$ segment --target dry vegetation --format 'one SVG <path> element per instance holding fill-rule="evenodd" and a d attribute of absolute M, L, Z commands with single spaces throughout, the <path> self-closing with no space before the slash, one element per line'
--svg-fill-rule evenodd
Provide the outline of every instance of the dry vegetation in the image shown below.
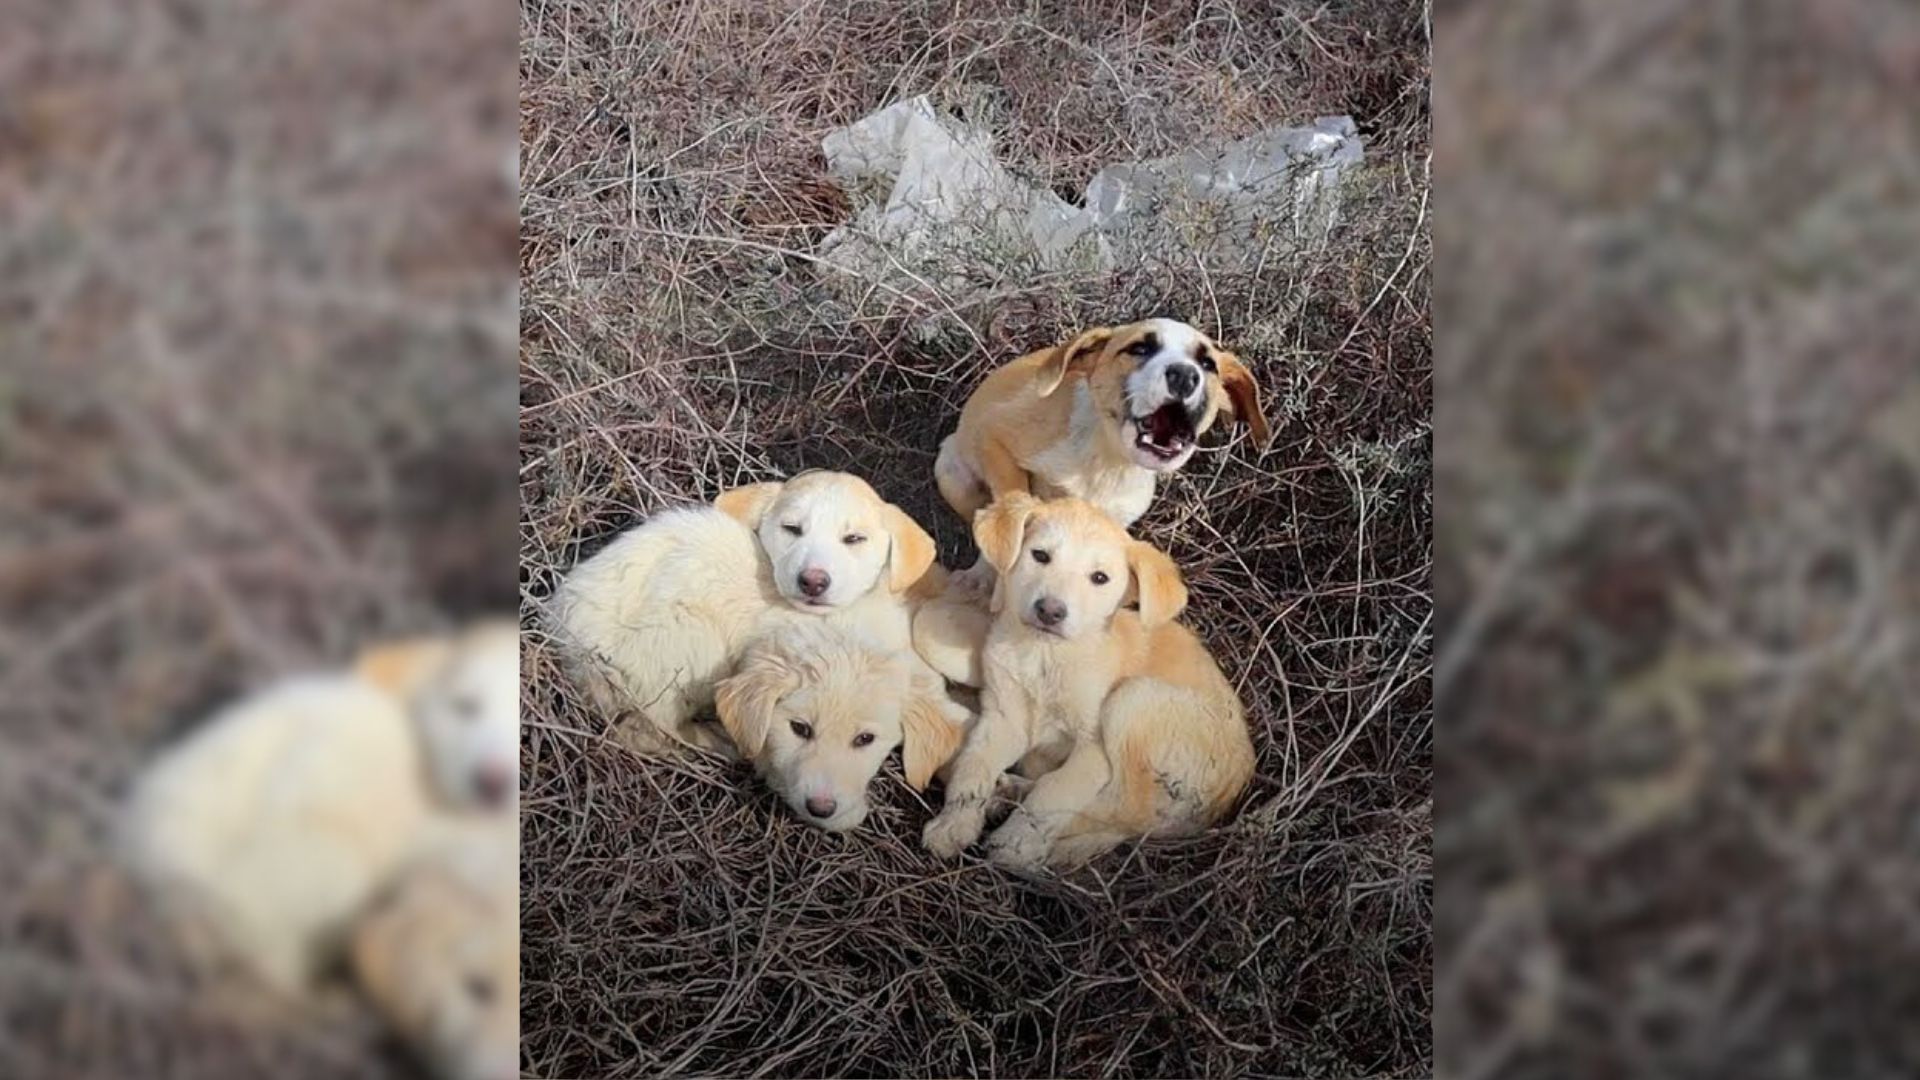
<path fill-rule="evenodd" d="M 400 1073 L 365 1016 L 277 1031 L 199 988 L 103 856 L 114 807 L 132 769 L 227 695 L 283 673 L 341 660 L 373 634 L 410 632 L 515 603 L 511 369 L 513 258 L 511 23 L 453 2 L 398 7 L 376 0 L 293 6 L 205 0 L 158 5 L 39 0 L 9 5 L 0 59 L 0 579 L 0 977 L 0 1076 L 81 1078 L 251 1075 L 369 1077 Z"/>
<path fill-rule="evenodd" d="M 522 10 L 522 583 L 529 620 L 523 864 L 523 1054 L 536 1075 L 1426 1075 L 1431 1066 L 1430 357 L 1425 14 L 1417 4 L 1185 3 L 1123 13 L 1107 3 L 678 3 L 528 1 Z M 782 812 L 740 767 L 638 761 L 607 741 L 537 627 L 541 602 L 567 567 L 656 510 L 808 466 L 856 470 L 936 532 L 949 564 L 972 558 L 965 532 L 931 485 L 932 454 L 969 390 L 989 367 L 1083 327 L 1156 314 L 1183 315 L 1240 350 L 1264 381 L 1278 435 L 1266 454 L 1219 442 L 1164 490 L 1140 531 L 1177 555 L 1194 589 L 1190 613 L 1249 702 L 1261 762 L 1234 822 L 1201 840 L 1123 851 L 1070 881 L 1021 881 L 976 861 L 936 864 L 917 845 L 929 809 L 888 771 L 874 816 L 857 836 L 826 837 Z M 1048 276 L 989 261 L 969 265 L 982 287 L 966 296 L 829 283 L 807 252 L 848 211 L 818 157 L 822 134 L 903 96 L 922 92 L 994 130 L 1002 160 L 1031 180 L 1071 196 L 1099 166 L 1345 111 L 1372 139 L 1343 224 L 1326 246 L 1250 261 L 1224 258 L 1243 238 L 1197 236 L 1107 276 Z"/>
<path fill-rule="evenodd" d="M 1444 701 L 1438 994 L 1441 1067 L 1448 1076 L 1911 1076 L 1920 1070 L 1920 681 L 1920 516 L 1920 382 L 1916 378 L 1920 150 L 1910 104 L 1920 84 L 1920 17 L 1910 5 L 1861 0 L 1815 5 L 1600 0 L 1562 5 L 1461 4 L 1438 38 L 1446 208 L 1441 224 L 1441 500 L 1439 689 Z"/>

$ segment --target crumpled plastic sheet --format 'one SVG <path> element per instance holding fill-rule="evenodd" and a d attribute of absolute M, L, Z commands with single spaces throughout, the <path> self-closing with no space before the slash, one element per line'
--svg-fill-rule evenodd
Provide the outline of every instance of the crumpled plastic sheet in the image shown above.
<path fill-rule="evenodd" d="M 830 173 L 859 207 L 852 220 L 824 238 L 818 254 L 826 262 L 864 278 L 906 286 L 929 283 L 951 292 L 1010 275 L 1066 269 L 1104 269 L 1147 252 L 1162 227 L 1204 216 L 1227 246 L 1247 247 L 1242 239 L 1280 227 L 1291 246 L 1322 241 L 1338 221 L 1342 178 L 1363 156 L 1362 141 L 1349 116 L 1321 118 L 1310 128 L 1273 128 L 1224 146 L 1194 148 L 1168 158 L 1111 164 L 1092 177 L 1082 207 L 1019 179 L 996 159 L 988 132 L 940 114 L 925 95 L 895 103 L 826 136 L 822 145 Z"/>
<path fill-rule="evenodd" d="M 924 95 L 893 104 L 827 136 L 822 143 L 830 174 L 860 202 L 859 193 L 875 186 L 887 186 L 885 199 L 859 208 L 851 221 L 822 240 L 819 255 L 827 262 L 869 277 L 911 279 L 965 265 L 992 262 L 1038 270 L 1104 265 L 1107 257 L 1088 212 L 1016 178 L 994 157 L 988 133 L 939 115 Z"/>
<path fill-rule="evenodd" d="M 1244 224 L 1284 206 L 1295 237 L 1308 242 L 1324 239 L 1338 221 L 1340 183 L 1347 170 L 1363 160 L 1362 142 L 1350 116 L 1319 118 L 1311 128 L 1272 128 L 1222 147 L 1192 149 L 1177 155 L 1145 162 L 1109 165 L 1096 173 L 1087 187 L 1085 204 L 1100 230 L 1114 237 L 1147 223 L 1146 219 L 1172 205 L 1206 203 L 1242 212 L 1236 216 Z"/>

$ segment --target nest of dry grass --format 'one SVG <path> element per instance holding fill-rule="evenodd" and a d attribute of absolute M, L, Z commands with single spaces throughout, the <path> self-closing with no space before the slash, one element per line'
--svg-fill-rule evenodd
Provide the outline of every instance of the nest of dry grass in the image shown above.
<path fill-rule="evenodd" d="M 680 6 L 643 2 L 533 4 L 523 11 L 522 585 L 528 619 L 523 880 L 523 1054 L 536 1075 L 1416 1075 L 1431 1072 L 1430 339 L 1426 223 L 1426 37 L 1420 9 L 1405 4 L 1181 6 L 1151 16 L 1115 15 L 1107 5 L 905 4 Z M 856 471 L 936 533 L 946 563 L 970 561 L 971 543 L 930 482 L 933 454 L 968 392 L 992 366 L 1086 326 L 1159 314 L 1184 316 L 1239 350 L 1263 380 L 1277 437 L 1266 453 L 1219 443 L 1168 484 L 1137 532 L 1175 554 L 1193 590 L 1190 614 L 1250 706 L 1259 772 L 1233 820 L 1202 839 L 1125 848 L 1071 879 L 1019 880 L 976 860 L 939 864 L 917 842 L 931 806 L 886 771 L 868 825 L 848 838 L 823 835 L 785 814 L 742 767 L 637 760 L 609 742 L 538 627 L 542 602 L 566 569 L 654 511 L 811 466 Z M 1346 111 L 1370 134 L 1369 160 L 1331 242 L 1267 260 L 1213 259 L 1223 238 L 1195 237 L 1158 260 L 1094 277 L 993 272 L 990 286 L 966 296 L 829 283 L 806 252 L 847 214 L 817 155 L 821 135 L 901 96 L 922 92 L 994 129 L 1003 161 L 1036 183 L 1074 193 L 1100 165 Z"/>

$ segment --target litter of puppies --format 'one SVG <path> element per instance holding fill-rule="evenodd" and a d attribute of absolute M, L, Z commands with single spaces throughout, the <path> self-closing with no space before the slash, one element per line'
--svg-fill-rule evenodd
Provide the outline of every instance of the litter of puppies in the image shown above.
<path fill-rule="evenodd" d="M 646 755 L 696 748 L 748 759 L 797 816 L 830 831 L 852 830 L 867 816 L 867 786 L 896 745 L 912 787 L 945 774 L 944 810 L 925 827 L 928 851 L 950 859 L 980 838 L 991 800 L 1012 785 L 1027 793 L 987 847 L 995 862 L 1019 868 L 1078 865 L 1131 838 L 1189 834 L 1223 817 L 1252 777 L 1254 753 L 1241 702 L 1198 637 L 1175 621 L 1188 599 L 1175 559 L 1126 533 L 1152 500 L 1157 476 L 1180 468 L 1219 416 L 1231 416 L 1263 442 L 1268 432 L 1253 375 L 1240 360 L 1182 321 L 1158 318 L 1125 327 L 1092 329 L 991 373 L 965 404 L 929 478 L 974 531 L 982 557 L 962 575 L 934 565 L 931 535 L 864 481 L 845 473 L 814 472 L 722 492 L 711 509 L 672 510 L 626 533 L 571 573 L 553 595 L 554 629 L 574 672 L 624 745 Z M 981 692 L 978 715 L 947 691 L 946 679 Z"/>

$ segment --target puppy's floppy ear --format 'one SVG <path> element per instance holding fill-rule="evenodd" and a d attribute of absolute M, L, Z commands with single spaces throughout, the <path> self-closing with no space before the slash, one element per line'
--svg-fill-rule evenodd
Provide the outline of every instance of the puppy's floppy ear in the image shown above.
<path fill-rule="evenodd" d="M 1236 420 L 1249 426 L 1256 447 L 1263 447 L 1269 442 L 1270 430 L 1261 410 L 1258 387 L 1250 370 L 1233 353 L 1216 350 L 1215 357 L 1222 384 L 1231 404 L 1231 410 Z"/>
<path fill-rule="evenodd" d="M 1069 342 L 1061 345 L 1047 359 L 1037 375 L 1036 389 L 1040 397 L 1050 396 L 1060 385 L 1070 372 L 1086 369 L 1112 336 L 1112 328 L 1101 327 L 1084 332 Z"/>
<path fill-rule="evenodd" d="M 763 482 L 732 489 L 721 493 L 714 501 L 715 508 L 739 521 L 749 529 L 757 529 L 767 510 L 778 496 L 783 486 L 782 482 Z"/>
<path fill-rule="evenodd" d="M 891 540 L 889 559 L 889 588 L 896 593 L 902 593 L 918 582 L 932 567 L 936 553 L 935 541 L 912 517 L 893 504 L 884 504 L 883 519 Z"/>
<path fill-rule="evenodd" d="M 404 698 L 410 697 L 429 681 L 455 654 L 455 643 L 444 638 L 420 638 L 377 645 L 363 652 L 355 662 L 354 671 L 359 678 L 381 689 Z"/>
<path fill-rule="evenodd" d="M 757 757 L 764 747 L 772 722 L 774 709 L 781 696 L 799 686 L 799 672 L 784 653 L 769 646 L 751 648 L 734 674 L 715 685 L 715 705 L 721 723 L 744 757 L 750 759 Z"/>
<path fill-rule="evenodd" d="M 1137 598 L 1141 622 L 1148 626 L 1160 625 L 1178 616 L 1187 604 L 1188 592 L 1177 566 L 1169 556 L 1152 545 L 1142 541 L 1133 541 L 1128 550 L 1128 560 L 1134 581 L 1134 593 Z"/>
<path fill-rule="evenodd" d="M 1003 574 L 1017 559 L 1028 519 L 1038 506 L 1038 500 L 1023 492 L 1009 492 L 990 505 L 976 512 L 973 531 L 976 543 L 984 557 Z"/>
<path fill-rule="evenodd" d="M 364 994 L 382 1011 L 390 1013 L 403 998 L 403 966 L 402 943 L 419 931 L 414 913 L 416 897 L 409 895 L 409 890 L 424 887 L 417 875 L 390 884 L 361 909 L 352 926 L 347 951 L 347 958 L 354 977 Z"/>
<path fill-rule="evenodd" d="M 948 762 L 959 749 L 966 735 L 967 728 L 948 719 L 944 687 L 938 679 L 915 678 L 902 713 L 902 765 L 906 780 L 914 790 L 923 792 L 937 770 Z"/>

